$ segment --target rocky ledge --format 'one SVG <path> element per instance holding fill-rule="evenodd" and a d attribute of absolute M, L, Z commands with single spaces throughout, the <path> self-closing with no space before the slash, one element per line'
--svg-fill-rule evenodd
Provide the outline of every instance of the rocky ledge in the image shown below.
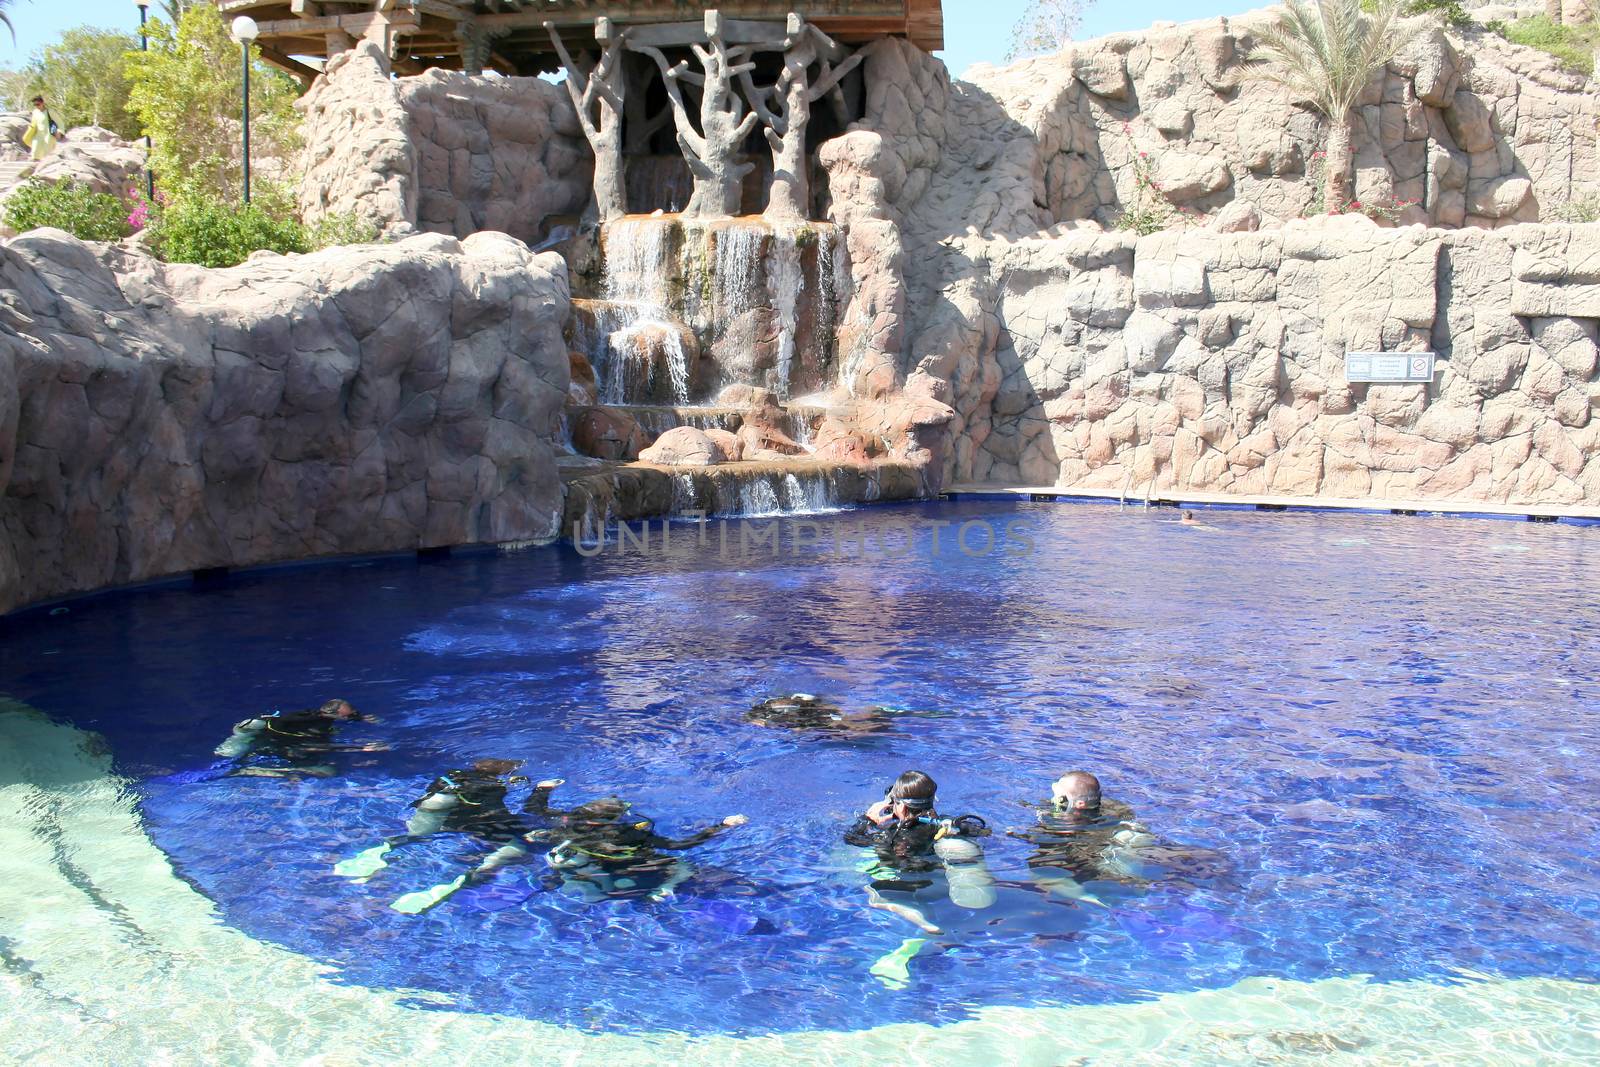
<path fill-rule="evenodd" d="M 570 375 L 562 330 L 570 306 L 565 266 L 554 254 L 536 255 L 505 235 L 419 236 L 391 245 L 341 248 L 307 256 L 258 255 L 240 267 L 220 271 L 167 264 L 111 246 L 89 246 L 59 231 L 43 230 L 0 244 L 0 611 L 60 595 L 203 569 L 330 555 L 554 537 L 563 507 L 553 448 Z"/>

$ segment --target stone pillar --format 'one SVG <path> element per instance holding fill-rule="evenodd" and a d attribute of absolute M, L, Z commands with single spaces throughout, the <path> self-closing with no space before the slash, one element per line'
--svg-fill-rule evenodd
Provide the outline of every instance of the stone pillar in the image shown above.
<path fill-rule="evenodd" d="M 327 32 L 325 36 L 325 49 L 327 58 L 331 59 L 335 56 L 354 47 L 355 42 L 353 37 L 348 33 L 342 30 L 335 29 Z"/>

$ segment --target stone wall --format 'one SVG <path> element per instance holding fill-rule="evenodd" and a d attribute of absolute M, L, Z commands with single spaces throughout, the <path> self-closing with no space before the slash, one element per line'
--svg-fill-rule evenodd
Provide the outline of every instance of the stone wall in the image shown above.
<path fill-rule="evenodd" d="M 1109 223 L 1137 200 L 1136 175 L 1142 164 L 1173 203 L 1209 213 L 1236 199 L 1254 202 L 1267 216 L 1287 220 L 1311 210 L 1314 184 L 1305 180 L 1326 124 L 1307 104 L 1252 74 L 1247 58 L 1267 11 L 1075 43 L 1068 52 L 1000 69 L 980 67 L 971 73 L 974 102 L 988 102 L 1037 144 L 1030 193 L 1046 224 L 1082 218 Z M 1600 106 L 1586 77 L 1563 69 L 1544 52 L 1512 45 L 1485 29 L 1433 29 L 1423 34 L 1371 83 L 1358 109 L 1355 132 L 1357 199 L 1415 202 L 1400 221 L 1488 227 L 1547 218 L 1569 201 L 1600 196 Z"/>
<path fill-rule="evenodd" d="M 1590 421 L 1600 398 L 1595 345 L 1600 299 L 1600 226 L 1524 226 L 1495 231 L 1383 230 L 1362 217 L 1352 217 L 1258 233 L 1083 234 L 999 243 L 970 239 L 947 251 L 948 297 L 932 315 L 922 369 L 928 389 L 957 410 L 946 479 L 1094 488 L 1140 494 L 1173 490 L 1528 503 L 1600 503 L 1600 425 Z M 1430 350 L 1440 353 L 1435 385 L 1349 385 L 1343 380 L 1346 350 Z"/>
<path fill-rule="evenodd" d="M 391 236 L 420 230 L 462 237 L 484 230 L 500 231 L 536 245 L 548 236 L 554 220 L 580 214 L 589 197 L 593 160 L 564 89 L 537 78 L 472 77 L 435 69 L 419 76 L 393 79 L 381 50 L 370 43 L 338 55 L 301 101 L 307 149 L 301 165 L 300 205 L 309 219 L 331 212 L 355 212 Z"/>
<path fill-rule="evenodd" d="M 327 555 L 554 536 L 563 502 L 552 447 L 569 376 L 562 329 L 569 307 L 564 265 L 500 235 L 484 234 L 462 241 L 426 234 L 390 246 L 338 249 L 305 257 L 262 254 L 229 271 L 169 265 L 110 246 L 88 246 L 58 231 L 43 229 L 0 246 L 0 611 L 44 598 L 201 569 Z"/>

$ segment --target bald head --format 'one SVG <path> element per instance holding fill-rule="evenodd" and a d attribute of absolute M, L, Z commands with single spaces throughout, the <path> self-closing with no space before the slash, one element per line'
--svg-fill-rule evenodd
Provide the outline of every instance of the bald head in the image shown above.
<path fill-rule="evenodd" d="M 1058 806 L 1068 808 L 1075 811 L 1092 812 L 1099 809 L 1101 801 L 1101 788 L 1099 780 L 1089 772 L 1076 770 L 1067 773 L 1052 784 L 1052 795 Z"/>

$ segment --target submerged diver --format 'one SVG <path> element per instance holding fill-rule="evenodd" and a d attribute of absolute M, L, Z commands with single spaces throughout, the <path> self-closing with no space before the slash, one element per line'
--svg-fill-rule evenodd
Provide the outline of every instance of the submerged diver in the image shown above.
<path fill-rule="evenodd" d="M 692 869 L 682 858 L 662 853 L 685 851 L 701 845 L 727 829 L 747 824 L 747 816 L 735 815 L 681 839 L 656 835 L 653 820 L 631 813 L 631 804 L 613 795 L 564 811 L 549 807 L 550 794 L 560 781 L 539 783 L 524 806 L 524 812 L 556 820 L 553 827 L 526 834 L 527 842 L 555 842 L 545 857 L 558 884 L 574 889 L 591 902 L 607 898 L 647 897 L 654 900 L 663 899 L 692 874 Z"/>
<path fill-rule="evenodd" d="M 235 760 L 234 775 L 283 777 L 292 776 L 331 777 L 337 771 L 327 758 L 334 753 L 380 751 L 380 744 L 344 745 L 334 741 L 334 733 L 343 723 L 376 721 L 358 712 L 346 699 L 332 699 L 314 709 L 274 713 L 241 721 L 233 727 L 233 733 L 215 749 L 215 754 Z M 268 760 L 264 765 L 248 761 L 256 757 Z"/>
<path fill-rule="evenodd" d="M 505 803 L 510 786 L 528 780 L 515 774 L 522 761 L 482 758 L 468 768 L 453 770 L 433 780 L 420 798 L 412 802 L 413 813 L 407 821 L 408 830 L 333 866 L 336 874 L 363 883 L 387 865 L 386 857 L 395 850 L 445 833 L 469 835 L 491 849 L 466 872 L 452 881 L 401 896 L 391 904 L 392 909 L 412 915 L 431 909 L 459 890 L 482 883 L 503 867 L 526 860 L 530 853 L 525 837 L 535 829 L 525 816 L 512 812 Z M 540 782 L 534 789 L 547 791 L 561 784 L 559 778 Z"/>
<path fill-rule="evenodd" d="M 843 837 L 848 844 L 874 849 L 876 861 L 867 872 L 873 879 L 866 889 L 869 906 L 898 916 L 927 934 L 943 933 L 916 904 L 885 898 L 886 892 L 913 902 L 934 880 L 915 876 L 944 869 L 950 902 L 971 910 L 985 909 L 995 902 L 994 880 L 985 864 L 982 850 L 973 839 L 989 833 L 983 819 L 972 814 L 952 819 L 941 817 L 936 809 L 937 784 L 929 775 L 919 771 L 906 771 L 888 788 L 885 798 L 869 807 Z M 874 964 L 870 973 L 892 988 L 902 988 L 909 979 L 909 964 L 926 941 L 913 937 Z"/>
<path fill-rule="evenodd" d="M 885 732 L 892 726 L 889 709 L 874 707 L 858 713 L 849 713 L 830 701 L 808 694 L 794 694 L 790 696 L 773 697 L 753 706 L 746 716 L 747 721 L 759 726 L 835 734 L 864 734 Z"/>
<path fill-rule="evenodd" d="M 1099 779 L 1088 771 L 1073 770 L 1052 783 L 1052 801 L 1036 806 L 1037 823 L 1025 831 L 1009 831 L 1010 835 L 1031 843 L 1035 850 L 1027 862 L 1034 880 L 1050 892 L 1065 897 L 1104 905 L 1085 885 L 1096 881 L 1138 886 L 1151 880 L 1138 871 L 1142 863 L 1169 865 L 1191 859 L 1214 858 L 1203 850 L 1162 847 L 1124 802 L 1103 799 Z"/>

